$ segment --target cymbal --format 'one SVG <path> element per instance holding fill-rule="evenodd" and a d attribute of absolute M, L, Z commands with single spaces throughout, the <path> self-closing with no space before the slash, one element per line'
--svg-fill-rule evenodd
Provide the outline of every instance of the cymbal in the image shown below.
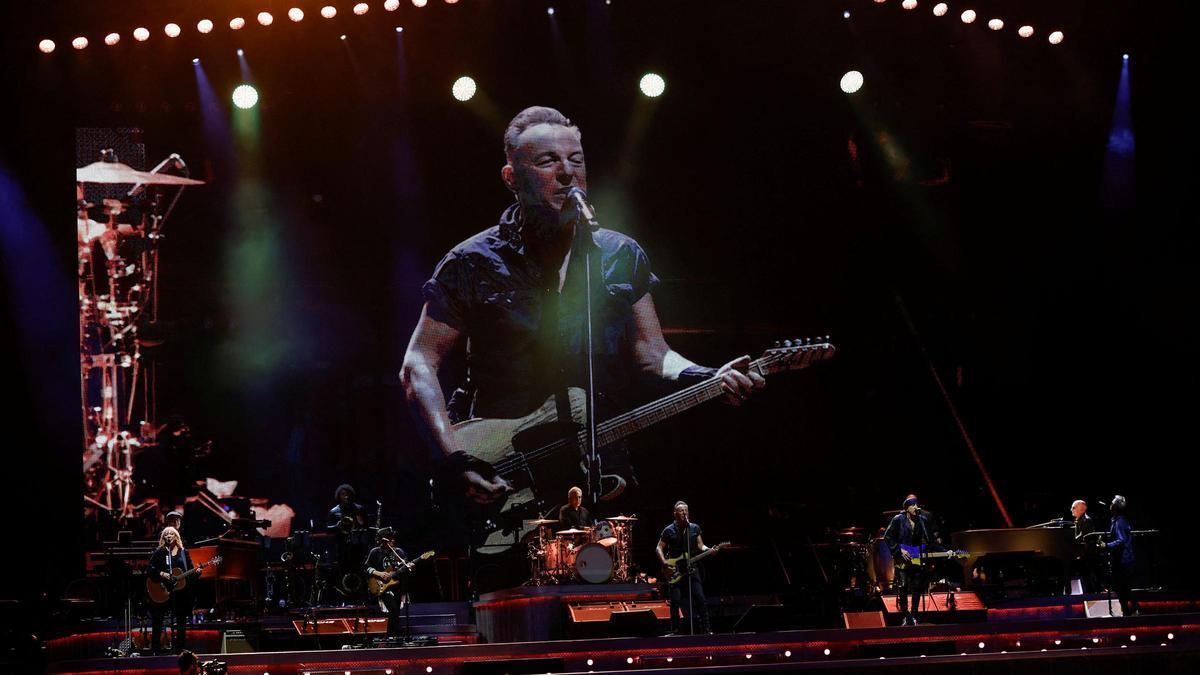
<path fill-rule="evenodd" d="M 557 531 L 555 535 L 567 535 L 582 534 L 586 534 L 591 530 L 583 529 L 570 528 L 565 530 Z"/>
<path fill-rule="evenodd" d="M 535 520 L 527 520 L 523 523 L 528 526 L 539 526 L 558 523 L 558 520 L 546 519 L 539 519 Z"/>
<path fill-rule="evenodd" d="M 125 164 L 116 162 L 96 162 L 76 170 L 77 182 L 86 183 L 117 184 L 148 184 L 171 185 L 204 185 L 204 181 L 162 173 L 154 173 L 139 171 Z"/>
<path fill-rule="evenodd" d="M 639 519 L 635 516 L 615 516 L 605 519 L 607 520 L 612 521 L 623 522 L 636 521 Z"/>

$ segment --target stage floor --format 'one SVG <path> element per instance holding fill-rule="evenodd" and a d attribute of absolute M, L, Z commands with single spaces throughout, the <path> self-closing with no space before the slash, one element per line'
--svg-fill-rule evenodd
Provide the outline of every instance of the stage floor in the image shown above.
<path fill-rule="evenodd" d="M 1037 661 L 1037 672 L 1077 670 L 1078 659 L 1086 658 L 1092 673 L 1102 663 L 1126 673 L 1144 670 L 1129 663 L 1130 658 L 1158 662 L 1182 672 L 1177 665 L 1200 663 L 1200 612 L 1111 618 L 1038 620 L 855 629 L 834 629 L 641 638 L 614 638 L 371 649 L 244 653 L 200 656 L 225 662 L 230 672 L 278 675 L 439 673 L 448 674 L 509 673 L 624 672 L 662 669 L 767 670 L 931 666 L 935 663 L 968 665 L 1004 661 Z M 174 656 L 62 661 L 48 665 L 49 673 L 175 673 Z"/>

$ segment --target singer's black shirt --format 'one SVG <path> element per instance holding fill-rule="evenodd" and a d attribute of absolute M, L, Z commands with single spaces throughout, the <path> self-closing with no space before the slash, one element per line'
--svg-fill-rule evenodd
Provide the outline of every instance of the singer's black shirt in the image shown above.
<path fill-rule="evenodd" d="M 693 522 L 688 523 L 686 530 L 687 534 L 685 539 L 685 530 L 674 521 L 665 527 L 660 536 L 660 540 L 666 543 L 666 558 L 674 558 L 690 551 L 692 556 L 696 555 L 701 552 L 699 548 L 699 539 L 702 534 L 700 526 Z"/>
<path fill-rule="evenodd" d="M 565 386 L 586 387 L 584 317 L 582 263 L 572 254 L 562 294 L 558 293 L 558 269 L 545 269 L 528 254 L 519 228 L 519 208 L 516 203 L 504 211 L 498 224 L 458 244 L 442 259 L 422 289 L 429 316 L 468 335 L 468 373 L 475 392 L 469 415 L 480 417 L 521 417 L 538 408 L 546 399 Z M 602 228 L 593 234 L 604 284 L 595 286 L 594 323 L 597 391 L 618 400 L 634 381 L 635 372 L 626 338 L 633 318 L 632 306 L 657 284 L 646 254 L 633 238 Z"/>
<path fill-rule="evenodd" d="M 915 546 L 925 545 L 927 550 L 941 549 L 936 542 L 934 527 L 928 520 L 919 514 L 911 524 L 904 511 L 893 517 L 884 533 L 884 538 L 895 561 L 901 558 L 900 545 Z M 925 539 L 928 534 L 929 540 Z"/>

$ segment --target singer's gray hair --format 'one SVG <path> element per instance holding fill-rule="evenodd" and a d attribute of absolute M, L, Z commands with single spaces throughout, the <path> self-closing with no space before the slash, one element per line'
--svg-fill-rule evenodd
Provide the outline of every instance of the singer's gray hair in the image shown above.
<path fill-rule="evenodd" d="M 676 502 L 673 508 L 673 509 L 677 509 L 681 506 L 687 507 L 687 503 L 681 500 Z"/>
<path fill-rule="evenodd" d="M 504 134 L 504 147 L 506 159 L 510 164 L 517 145 L 517 140 L 522 133 L 531 127 L 541 124 L 548 124 L 562 126 L 572 130 L 581 138 L 581 133 L 578 127 L 559 111 L 553 108 L 542 106 L 532 106 L 521 111 L 509 122 Z"/>
<path fill-rule="evenodd" d="M 1078 499 L 1073 502 L 1072 501 L 1071 508 L 1074 509 L 1074 508 L 1079 505 L 1083 505 L 1086 509 L 1086 502 Z"/>

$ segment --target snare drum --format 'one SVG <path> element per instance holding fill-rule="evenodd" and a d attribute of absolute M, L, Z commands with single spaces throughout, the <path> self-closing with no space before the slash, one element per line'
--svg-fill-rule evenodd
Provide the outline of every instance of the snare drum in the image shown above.
<path fill-rule="evenodd" d="M 579 549 L 574 559 L 574 568 L 579 578 L 585 582 L 597 584 L 606 582 L 612 579 L 614 559 L 610 547 L 598 542 L 592 542 Z"/>

